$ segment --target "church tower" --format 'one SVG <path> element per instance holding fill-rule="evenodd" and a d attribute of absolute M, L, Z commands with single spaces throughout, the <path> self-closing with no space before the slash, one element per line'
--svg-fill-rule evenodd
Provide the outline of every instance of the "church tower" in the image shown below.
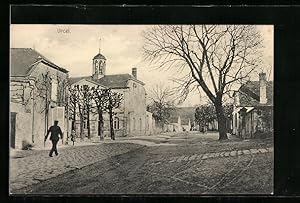
<path fill-rule="evenodd" d="M 93 62 L 93 73 L 92 75 L 93 79 L 99 79 L 103 77 L 104 75 L 105 77 L 106 71 L 106 58 L 101 54 L 100 45 L 99 46 L 99 52 L 95 57 L 94 55 Z"/>

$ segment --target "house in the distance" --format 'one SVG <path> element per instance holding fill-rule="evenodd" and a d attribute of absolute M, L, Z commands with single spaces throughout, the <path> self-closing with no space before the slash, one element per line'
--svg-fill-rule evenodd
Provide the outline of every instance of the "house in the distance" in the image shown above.
<path fill-rule="evenodd" d="M 146 111 L 146 93 L 143 82 L 138 79 L 137 74 L 137 68 L 132 68 L 132 74 L 119 74 L 109 75 L 107 74 L 106 57 L 99 52 L 99 53 L 94 56 L 92 60 L 92 73 L 90 76 L 78 77 L 74 77 L 70 78 L 70 82 L 71 86 L 80 85 L 78 86 L 87 85 L 90 87 L 98 86 L 104 89 L 109 88 L 117 92 L 122 93 L 123 97 L 123 101 L 120 107 L 115 111 L 116 115 L 114 115 L 113 126 L 116 136 L 144 135 L 148 135 L 152 134 L 152 130 L 153 122 L 152 113 Z M 98 115 L 91 113 L 90 118 L 90 123 L 91 139 L 97 139 L 98 121 Z M 103 114 L 104 120 L 104 134 L 106 137 L 109 133 L 109 117 L 108 113 Z M 76 119 L 76 133 L 78 134 L 80 130 L 80 120 L 78 116 Z M 87 130 L 87 124 L 83 124 L 85 133 Z"/>
<path fill-rule="evenodd" d="M 249 81 L 245 84 L 240 87 L 234 94 L 234 107 L 232 117 L 233 134 L 234 134 L 242 138 L 255 138 L 260 133 L 269 132 L 273 130 L 273 81 L 267 81 L 266 77 L 266 73 L 259 73 L 259 81 Z"/>
<path fill-rule="evenodd" d="M 65 112 L 64 105 L 64 92 L 65 88 L 63 82 L 67 80 L 68 76 L 68 71 L 52 62 L 35 50 L 30 48 L 11 48 L 10 51 L 10 146 L 13 148 L 21 148 L 27 145 L 43 146 L 44 137 L 49 126 L 53 124 L 54 120 L 58 120 L 62 131 L 66 132 Z"/>

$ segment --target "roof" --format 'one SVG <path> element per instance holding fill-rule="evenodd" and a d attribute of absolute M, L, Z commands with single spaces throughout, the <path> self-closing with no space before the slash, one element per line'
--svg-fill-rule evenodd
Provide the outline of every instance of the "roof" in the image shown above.
<path fill-rule="evenodd" d="M 247 83 L 241 86 L 239 90 L 240 94 L 239 93 L 240 101 L 240 106 L 258 106 L 263 105 L 259 103 L 259 90 L 259 81 L 248 81 Z M 273 105 L 273 81 L 267 81 L 267 90 L 266 88 L 267 94 L 267 103 L 264 105 Z"/>
<path fill-rule="evenodd" d="M 30 48 L 11 48 L 10 51 L 11 76 L 26 76 L 32 68 L 36 62 L 42 62 L 65 73 L 69 72 L 65 69 L 60 67 L 49 60 L 37 51 Z"/>
<path fill-rule="evenodd" d="M 127 74 L 116 74 L 114 75 L 106 75 L 99 79 L 93 79 L 93 77 L 92 76 L 78 77 L 74 78 L 70 78 L 70 83 L 72 84 L 84 79 L 90 80 L 98 83 L 101 85 L 111 88 L 126 88 L 128 80 L 133 80 L 142 84 L 145 84 L 143 83 L 132 76 L 133 75 Z"/>
<path fill-rule="evenodd" d="M 168 119 L 170 123 L 177 123 L 178 121 L 178 116 L 180 116 L 181 120 L 181 124 L 184 125 L 188 125 L 189 119 L 191 123 L 192 124 L 194 120 L 195 110 L 197 108 L 193 107 L 177 107 L 175 108 L 170 113 L 170 118 Z"/>
<path fill-rule="evenodd" d="M 95 55 L 93 59 L 102 59 L 106 60 L 106 58 L 100 53 L 99 52 L 96 56 Z"/>

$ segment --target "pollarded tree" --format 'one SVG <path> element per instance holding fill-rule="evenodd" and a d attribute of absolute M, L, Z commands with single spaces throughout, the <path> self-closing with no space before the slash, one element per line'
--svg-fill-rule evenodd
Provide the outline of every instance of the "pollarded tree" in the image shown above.
<path fill-rule="evenodd" d="M 117 114 L 113 111 L 121 106 L 123 99 L 123 94 L 110 90 L 112 89 L 107 89 L 105 96 L 108 98 L 107 111 L 109 115 L 110 131 L 111 139 L 114 140 L 115 140 L 115 134 L 113 126 L 113 116 Z"/>
<path fill-rule="evenodd" d="M 76 111 L 76 112 L 80 119 L 80 139 L 83 140 L 84 138 L 84 129 L 85 113 L 85 104 L 82 92 L 82 86 L 78 85 L 76 85 L 74 86 L 76 93 L 77 98 L 77 102 L 76 106 L 78 107 L 78 111 Z"/>
<path fill-rule="evenodd" d="M 80 98 L 81 101 L 80 102 L 82 105 L 84 118 L 87 122 L 88 139 L 92 138 L 91 137 L 90 128 L 90 116 L 91 110 L 93 106 L 93 93 L 89 85 L 83 85 L 79 87 L 81 88 L 80 89 L 79 94 L 81 95 Z"/>
<path fill-rule="evenodd" d="M 77 105 L 79 101 L 79 96 L 78 91 L 76 87 L 68 86 L 68 100 L 69 118 L 67 119 L 72 120 L 71 129 L 71 130 L 75 130 L 76 128 L 76 111 Z"/>
<path fill-rule="evenodd" d="M 237 83 L 243 83 L 248 80 L 251 74 L 258 66 L 260 62 L 261 40 L 260 34 L 254 25 L 158 25 L 151 28 L 144 33 L 145 42 L 144 49 L 145 59 L 155 64 L 160 68 L 175 68 L 179 71 L 186 73 L 181 87 L 185 96 L 194 87 L 200 86 L 215 107 L 218 122 L 219 132 L 219 140 L 227 139 L 226 124 L 226 117 L 224 112 L 223 103 L 224 96 L 232 91 L 232 86 Z"/>
<path fill-rule="evenodd" d="M 108 100 L 109 96 L 108 89 L 104 89 L 100 86 L 96 86 L 98 87 L 92 87 L 92 90 L 93 100 L 95 104 L 94 108 L 96 112 L 98 115 L 98 136 L 100 137 L 100 141 L 104 139 L 103 135 L 104 125 L 103 113 L 107 110 L 108 106 Z"/>

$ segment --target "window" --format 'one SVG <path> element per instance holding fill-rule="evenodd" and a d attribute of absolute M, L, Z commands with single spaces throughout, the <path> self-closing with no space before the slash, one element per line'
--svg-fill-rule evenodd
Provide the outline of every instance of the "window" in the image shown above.
<path fill-rule="evenodd" d="M 135 118 L 133 118 L 133 130 L 136 130 L 136 127 Z"/>
<path fill-rule="evenodd" d="M 53 79 L 52 78 L 51 85 L 51 100 L 56 101 L 57 101 L 57 93 L 58 85 L 57 80 Z"/>
<path fill-rule="evenodd" d="M 116 128 L 116 130 L 120 129 L 120 127 L 119 122 L 120 122 L 118 117 L 116 117 L 115 116 L 113 126 L 115 130 Z"/>

